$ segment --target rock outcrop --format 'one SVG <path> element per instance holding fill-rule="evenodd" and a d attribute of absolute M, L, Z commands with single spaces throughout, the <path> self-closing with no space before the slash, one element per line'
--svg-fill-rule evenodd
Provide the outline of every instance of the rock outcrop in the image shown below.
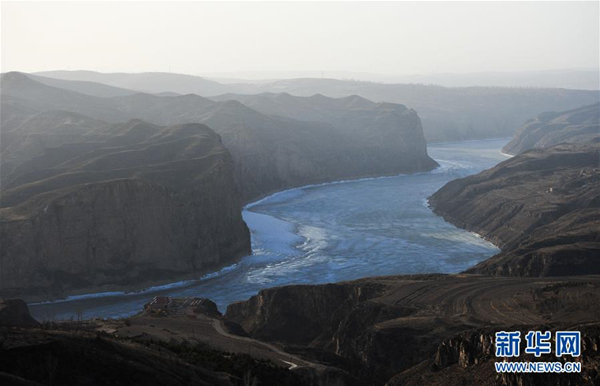
<path fill-rule="evenodd" d="M 537 118 L 527 121 L 522 127 L 518 129 L 514 137 L 502 150 L 508 154 L 519 154 L 531 149 L 547 148 L 562 143 L 578 143 L 582 144 L 600 142 L 600 104 L 596 104 L 585 106 L 568 111 L 558 112 L 549 112 L 541 114 Z"/>
<path fill-rule="evenodd" d="M 33 327 L 39 325 L 39 324 L 30 314 L 26 303 L 20 299 L 0 299 L 0 326 L 9 327 Z"/>
<path fill-rule="evenodd" d="M 224 142 L 234 155 L 239 152 L 240 158 L 259 163 L 256 167 L 241 164 L 242 178 L 247 180 L 244 184 L 254 191 L 250 194 L 255 196 L 281 189 L 302 185 L 336 180 L 408 173 L 430 170 L 438 165 L 427 155 L 426 144 L 420 119 L 415 111 L 399 104 L 387 103 L 376 103 L 356 95 L 340 98 L 330 98 L 319 94 L 308 97 L 298 97 L 283 93 L 277 94 L 242 95 L 230 94 L 212 98 L 231 108 L 243 113 L 248 117 L 245 121 L 253 124 L 246 128 L 247 143 L 227 142 L 228 135 L 239 137 L 242 133 L 223 133 Z M 250 114 L 253 109 L 279 122 L 275 127 L 255 113 Z M 259 159 L 254 155 L 256 147 L 262 149 L 263 159 Z M 215 123 L 214 126 L 219 133 L 219 125 Z M 268 180 L 263 175 L 270 175 Z M 297 123 L 306 122 L 303 126 Z M 261 175 L 257 171 L 263 170 Z"/>
<path fill-rule="evenodd" d="M 451 181 L 428 199 L 435 213 L 457 226 L 476 232 L 500 247 L 501 253 L 471 268 L 466 272 L 497 275 L 536 276 L 554 276 L 600 274 L 600 168 L 600 144 L 583 145 L 565 144 L 546 149 L 532 150 L 515 157 L 479 174 Z"/>
<path fill-rule="evenodd" d="M 135 120 L 95 132 L 95 141 L 70 144 L 51 149 L 21 165 L 22 173 L 7 181 L 1 194 L 0 249 L 0 292 L 48 298 L 60 297 L 71 293 L 109 288 L 129 288 L 154 282 L 192 277 L 231 263 L 250 252 L 249 232 L 241 217 L 241 200 L 234 182 L 234 164 L 218 135 L 202 124 L 191 124 L 163 127 Z"/>

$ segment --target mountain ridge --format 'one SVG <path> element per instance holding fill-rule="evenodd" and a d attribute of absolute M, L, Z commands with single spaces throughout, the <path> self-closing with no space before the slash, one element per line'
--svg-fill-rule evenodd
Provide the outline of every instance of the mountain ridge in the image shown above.
<path fill-rule="evenodd" d="M 558 112 L 546 112 L 533 119 L 528 121 L 518 129 L 513 139 L 503 148 L 503 152 L 510 154 L 518 154 L 530 149 L 541 148 L 547 148 L 562 143 L 579 143 L 600 142 L 600 103 L 579 107 L 571 110 Z"/>
<path fill-rule="evenodd" d="M 88 105 L 94 106 L 95 117 L 113 123 L 116 117 L 137 118 L 159 125 L 169 125 L 193 122 L 205 123 L 217 131 L 236 162 L 236 177 L 245 201 L 249 202 L 278 190 L 335 180 L 427 171 L 437 165 L 428 155 L 419 118 L 415 111 L 400 105 L 380 104 L 360 100 L 367 108 L 360 110 L 342 104 L 355 101 L 357 96 L 340 101 L 322 96 L 319 101 L 294 97 L 295 101 L 301 100 L 314 112 L 318 102 L 341 103 L 340 109 L 334 114 L 338 124 L 334 125 L 326 121 L 300 121 L 294 118 L 263 114 L 235 100 L 214 101 L 194 94 L 164 97 L 142 93 L 108 98 L 93 97 L 39 84 L 22 74 L 11 73 L 3 75 L 10 81 L 2 86 L 2 96 L 17 95 L 25 106 L 41 111 L 61 109 L 83 114 L 89 110 Z M 49 106 L 38 101 L 58 93 L 62 95 Z M 17 84 L 20 78 L 32 92 L 26 93 Z M 354 114 L 342 121 L 345 114 Z M 30 104 L 26 98 L 33 99 Z"/>

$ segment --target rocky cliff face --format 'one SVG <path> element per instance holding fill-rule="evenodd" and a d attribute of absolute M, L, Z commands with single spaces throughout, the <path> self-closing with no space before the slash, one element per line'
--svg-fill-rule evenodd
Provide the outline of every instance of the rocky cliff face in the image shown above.
<path fill-rule="evenodd" d="M 399 104 L 373 102 L 355 95 L 343 98 L 329 98 L 322 95 L 314 95 L 310 97 L 297 97 L 285 94 L 240 95 L 228 94 L 214 99 L 219 101 L 221 112 L 228 111 L 228 116 L 236 115 L 243 116 L 244 128 L 226 121 L 212 122 L 217 117 L 212 117 L 206 122 L 223 136 L 224 143 L 238 160 L 239 177 L 246 191 L 246 196 L 253 199 L 275 191 L 310 184 L 337 180 L 429 171 L 438 165 L 428 155 L 420 119 L 415 111 Z"/>
<path fill-rule="evenodd" d="M 600 260 L 597 255 L 600 248 L 600 193 L 599 145 L 560 145 L 544 150 L 532 150 L 513 158 L 477 175 L 451 181 L 429 198 L 429 202 L 435 212 L 457 226 L 476 232 L 501 247 L 502 252 L 470 269 L 466 272 L 501 275 L 534 276 L 553 276 L 600 273 Z"/>
<path fill-rule="evenodd" d="M 11 180 L 1 196 L 0 246 L 0 292 L 51 298 L 63 296 L 70 293 L 108 288 L 128 288 L 153 282 L 194 276 L 230 263 L 250 252 L 249 232 L 241 217 L 241 201 L 233 180 L 233 161 L 217 135 L 204 125 L 194 124 L 165 127 L 150 125 L 140 121 L 110 127 L 104 134 L 103 141 L 71 147 L 73 151 L 49 151 L 31 160 L 16 180 Z"/>
<path fill-rule="evenodd" d="M 255 339 L 282 343 L 292 352 L 331 366 L 336 366 L 363 380 L 374 375 L 380 384 L 400 369 L 416 363 L 426 357 L 419 345 L 425 338 L 419 333 L 413 335 L 401 333 L 410 331 L 410 327 L 398 326 L 387 328 L 379 327 L 387 321 L 412 315 L 414 308 L 377 303 L 379 299 L 391 289 L 384 282 L 364 281 L 319 286 L 292 286 L 263 290 L 247 301 L 228 305 L 226 318 L 240 324 Z M 402 350 L 394 349 L 401 346 Z"/>
<path fill-rule="evenodd" d="M 544 148 L 551 147 L 560 143 L 583 143 L 600 142 L 600 104 L 596 104 L 590 105 L 567 111 L 543 113 L 536 118 L 528 121 L 522 127 L 518 129 L 514 137 L 503 149 L 504 152 L 510 154 L 519 154 L 529 149 Z"/>
<path fill-rule="evenodd" d="M 360 304 L 380 293 L 384 287 L 378 284 L 366 283 L 365 285 L 347 284 L 329 284 L 322 286 L 292 286 L 263 290 L 246 302 L 232 303 L 227 310 L 227 318 L 240 323 L 244 329 L 258 339 L 278 340 L 301 344 L 308 344 L 319 338 L 321 334 L 332 326 L 338 324 L 349 312 Z"/>

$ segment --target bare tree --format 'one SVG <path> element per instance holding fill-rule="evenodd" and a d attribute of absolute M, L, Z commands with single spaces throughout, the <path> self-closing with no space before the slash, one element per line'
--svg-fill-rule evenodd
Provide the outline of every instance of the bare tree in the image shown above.
<path fill-rule="evenodd" d="M 244 386 L 257 386 L 258 384 L 258 379 L 255 377 L 253 377 L 250 370 L 248 370 L 244 375 L 242 380 Z"/>
<path fill-rule="evenodd" d="M 58 359 L 54 357 L 51 353 L 49 353 L 47 359 L 47 364 L 46 362 L 47 367 L 48 377 L 48 385 L 51 386 L 57 369 L 58 369 Z"/>

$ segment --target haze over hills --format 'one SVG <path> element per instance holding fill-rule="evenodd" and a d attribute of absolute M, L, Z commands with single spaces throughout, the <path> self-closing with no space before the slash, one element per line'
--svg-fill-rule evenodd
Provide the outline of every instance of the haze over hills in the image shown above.
<path fill-rule="evenodd" d="M 459 74 L 448 73 L 436 74 L 403 76 L 399 78 L 395 83 L 414 83 L 433 84 L 448 87 L 473 87 L 477 86 L 488 87 L 538 88 L 558 88 L 588 90 L 600 90 L 600 79 L 598 76 L 598 69 L 583 69 L 581 70 L 559 70 L 537 71 L 505 72 L 486 72 Z"/>
<path fill-rule="evenodd" d="M 104 83 L 91 81 L 67 80 L 56 78 L 28 74 L 27 76 L 30 78 L 46 85 L 73 91 L 84 94 L 101 97 L 107 97 L 132 95 L 140 92 L 138 91 L 112 86 Z"/>
<path fill-rule="evenodd" d="M 3 183 L 9 182 L 11 175 L 16 167 L 41 154 L 47 149 L 68 143 L 79 142 L 86 136 L 88 141 L 96 137 L 96 131 L 108 125 L 106 122 L 88 117 L 80 114 L 62 110 L 51 110 L 31 115 L 12 131 L 1 131 L 2 151 L 1 155 L 2 163 L 0 171 Z M 22 172 L 16 171 L 17 176 Z"/>
<path fill-rule="evenodd" d="M 182 94 L 193 93 L 203 96 L 213 96 L 226 93 L 241 94 L 280 93 L 284 92 L 297 96 L 309 96 L 320 94 L 335 98 L 357 95 L 376 102 L 389 102 L 402 104 L 416 110 L 422 119 L 427 141 L 449 141 L 512 136 L 514 129 L 531 117 L 547 111 L 570 109 L 598 102 L 600 98 L 597 91 L 585 90 L 569 90 L 560 88 L 500 87 L 485 86 L 461 87 L 444 87 L 436 85 L 412 84 L 391 84 L 361 81 L 314 78 L 288 79 L 257 83 L 235 83 L 221 84 L 198 77 L 185 75 L 158 73 L 136 74 L 115 74 L 104 74 L 84 71 L 70 72 L 61 71 L 38 73 L 43 76 L 92 81 L 102 81 L 105 77 L 111 80 L 113 86 L 128 88 L 143 74 L 145 82 L 152 77 L 153 87 L 144 91 L 155 93 L 161 91 L 170 91 Z"/>
<path fill-rule="evenodd" d="M 164 157 L 183 157 L 191 151 L 169 142 L 169 152 L 163 143 L 149 144 L 147 135 L 159 127 L 193 122 L 207 124 L 216 131 L 231 154 L 234 164 L 231 169 L 244 203 L 275 191 L 307 184 L 350 178 L 387 175 L 428 170 L 437 165 L 428 156 L 419 118 L 414 110 L 392 103 L 374 102 L 357 95 L 333 98 L 318 94 L 307 97 L 294 96 L 284 92 L 251 95 L 225 94 L 208 99 L 194 94 L 162 96 L 116 90 L 81 81 L 41 81 L 70 88 L 60 88 L 39 82 L 21 73 L 9 73 L 2 76 L 2 104 L 10 110 L 2 125 L 2 204 L 8 217 L 18 219 L 36 212 L 52 192 L 101 181 L 133 177 L 128 171 L 166 162 Z M 561 140 L 589 140 L 597 129 L 598 103 L 563 113 L 545 114 L 522 130 L 515 140 L 541 124 L 552 123 L 553 136 Z M 524 90 L 472 88 L 446 89 L 437 87 L 437 97 L 450 106 L 451 93 L 462 93 L 464 102 L 470 98 L 509 97 L 513 102 L 518 95 L 528 100 L 537 95 L 528 108 L 537 105 L 539 99 L 549 104 L 595 97 L 591 92 L 566 90 Z M 571 158 L 564 159 L 564 168 L 555 177 L 578 190 L 581 175 L 575 175 L 580 167 L 592 168 L 596 149 L 582 151 L 587 164 L 569 164 Z M 325 80 L 293 80 L 274 83 L 302 91 L 319 84 L 337 84 L 336 92 L 344 92 L 348 85 L 368 85 L 363 82 L 348 82 Z M 520 174 L 507 179 L 523 186 L 533 184 L 531 189 L 550 189 L 540 178 L 552 169 L 534 169 L 528 175 Z M 451 187 L 470 183 L 470 179 L 454 181 L 432 198 L 432 203 L 452 189 L 448 201 L 461 198 Z M 521 158 L 510 161 L 527 170 L 534 164 L 552 168 L 563 161 L 541 162 Z M 571 195 L 587 197 L 595 185 L 585 184 L 584 191 L 565 191 L 565 196 L 552 195 L 560 201 Z M 497 218 L 489 198 L 481 197 L 481 204 L 487 210 L 478 210 L 487 218 Z M 373 92 L 391 87 L 389 96 L 393 97 L 395 88 L 424 86 L 383 85 L 371 84 Z M 514 249 L 524 240 L 496 238 L 502 244 Z M 127 123 L 125 129 L 113 123 L 138 117 L 150 123 Z M 175 189 L 189 189 L 180 181 L 170 181 L 168 185 Z M 534 224 L 524 220 L 520 224 L 525 232 L 530 232 Z M 552 274 L 553 268 L 539 268 L 538 275 Z M 502 196 L 510 201 L 524 199 L 507 193 Z M 113 154 L 111 146 L 130 146 Z M 109 97 L 90 95 L 94 93 L 123 94 Z M 451 210 L 460 211 L 462 206 L 453 201 Z M 445 212 L 452 222 L 464 223 Z M 422 100 L 436 98 L 425 92 Z M 499 188 L 505 185 L 502 181 L 494 181 Z M 475 205 L 475 200 L 468 198 L 468 205 Z M 549 153 L 544 153 L 538 156 L 545 160 Z M 521 218 L 513 215 L 512 220 L 520 222 Z M 493 104 L 484 103 L 491 112 Z M 567 153 L 566 149 L 552 159 Z M 490 170 L 490 179 L 497 174 Z"/>
<path fill-rule="evenodd" d="M 517 131 L 514 137 L 503 149 L 504 152 L 510 154 L 518 154 L 530 149 L 537 148 L 547 148 L 564 142 L 569 143 L 587 143 L 600 142 L 600 104 L 594 104 L 567 111 L 557 112 L 547 112 L 540 115 L 536 118 L 528 121 L 521 127 Z"/>
<path fill-rule="evenodd" d="M 118 88 L 122 88 L 140 92 L 149 93 L 172 92 L 180 94 L 197 94 L 203 96 L 216 95 L 228 92 L 228 88 L 220 83 L 196 76 L 163 72 L 137 73 L 103 73 L 91 71 L 50 71 L 35 73 L 43 77 L 74 81 L 94 82 L 103 84 Z"/>
<path fill-rule="evenodd" d="M 230 151 L 236 164 L 235 174 L 245 201 L 251 200 L 274 191 L 314 183 L 342 179 L 415 172 L 432 169 L 437 164 L 428 157 L 419 118 L 415 112 L 401 105 L 369 102 L 362 98 L 337 101 L 330 98 L 320 97 L 328 103 L 340 105 L 331 114 L 339 123 L 348 118 L 369 124 L 369 131 L 357 125 L 333 125 L 325 121 L 303 121 L 261 113 L 233 100 L 218 102 L 192 94 L 162 97 L 148 94 L 138 94 L 107 98 L 101 98 L 44 85 L 18 73 L 10 73 L 3 76 L 2 95 L 9 101 L 15 94 L 20 99 L 16 102 L 24 112 L 10 122 L 25 122 L 30 111 L 66 110 L 114 122 L 122 119 L 139 118 L 158 125 L 198 122 L 208 125 L 221 135 L 224 144 Z M 11 133 L 6 136 L 18 137 L 18 132 L 29 132 L 29 128 L 18 127 L 15 123 L 7 128 Z M 296 98 L 314 111 L 317 98 Z M 351 100 L 356 100 L 359 104 L 354 106 Z M 50 97 L 53 103 L 45 102 Z"/>
<path fill-rule="evenodd" d="M 284 93 L 239 94 L 226 94 L 209 98 L 216 101 L 234 100 L 264 114 L 281 116 L 300 120 L 325 122 L 337 126 L 346 126 L 351 125 L 362 127 L 362 131 L 369 131 L 369 126 L 378 121 L 372 117 L 365 117 L 357 122 L 357 114 L 362 113 L 368 114 L 376 107 L 384 107 L 385 103 L 376 103 L 356 95 L 338 98 L 332 98 L 317 94 L 307 97 L 294 96 L 284 92 Z"/>
<path fill-rule="evenodd" d="M 118 110 L 108 98 L 87 95 L 61 88 L 46 85 L 36 81 L 21 73 L 13 72 L 2 75 L 0 84 L 1 100 L 2 105 L 12 105 L 8 108 L 4 107 L 3 111 L 8 109 L 10 120 L 10 125 L 5 123 L 3 117 L 2 131 L 10 131 L 14 129 L 21 123 L 30 117 L 32 111 L 40 112 L 54 110 L 64 110 L 85 115 L 91 118 L 103 120 L 113 123 L 127 121 L 130 117 Z"/>
<path fill-rule="evenodd" d="M 282 80 L 262 87 L 265 91 L 284 92 L 300 96 L 306 96 L 318 93 L 332 97 L 339 97 L 349 95 L 358 95 L 377 102 L 382 101 L 404 104 L 418 111 L 423 122 L 426 138 L 429 142 L 487 138 L 512 136 L 515 128 L 531 117 L 545 111 L 565 109 L 565 105 L 575 107 L 598 102 L 599 97 L 598 92 L 578 90 L 483 87 L 453 88 L 411 84 L 379 84 L 375 83 L 321 79 L 298 79 L 296 80 Z"/>
<path fill-rule="evenodd" d="M 247 71 L 203 73 L 197 75 L 228 84 L 235 83 L 268 83 L 280 79 L 313 78 L 321 78 L 386 83 L 401 83 L 435 85 L 446 87 L 506 87 L 529 88 L 560 88 L 590 90 L 600 90 L 600 80 L 597 69 L 566 70 L 494 72 L 453 73 L 407 74 L 384 74 L 350 71 Z"/>

